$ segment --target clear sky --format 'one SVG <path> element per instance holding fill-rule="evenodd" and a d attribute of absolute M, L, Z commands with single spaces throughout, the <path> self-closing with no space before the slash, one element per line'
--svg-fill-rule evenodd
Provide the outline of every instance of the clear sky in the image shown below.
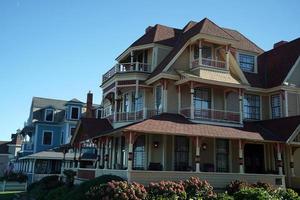
<path fill-rule="evenodd" d="M 182 1 L 151 0 L 147 1 L 137 0 L 125 0 L 121 1 L 113 0 L 80 0 L 0 0 L 0 121 L 0 140 L 9 140 L 10 134 L 23 127 L 23 123 L 27 120 L 32 97 L 35 96 L 55 98 L 68 100 L 75 98 L 85 101 L 88 90 L 94 92 L 94 103 L 100 103 L 101 95 L 99 87 L 102 74 L 115 64 L 114 59 L 136 39 L 142 35 L 146 27 L 150 25 L 161 24 L 181 28 L 190 20 L 199 21 L 206 16 L 220 26 L 237 29 L 265 50 L 272 48 L 273 43 L 282 40 L 292 40 L 300 36 L 300 17 L 299 10 L 300 0 L 262 0 L 258 1 L 250 0 L 246 1 L 200 0 L 191 1 L 187 0 Z"/>

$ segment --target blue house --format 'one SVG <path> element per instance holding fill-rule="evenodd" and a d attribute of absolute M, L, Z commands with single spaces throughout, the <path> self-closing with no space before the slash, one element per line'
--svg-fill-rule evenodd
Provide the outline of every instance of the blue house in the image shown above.
<path fill-rule="evenodd" d="M 49 153 L 52 149 L 60 147 L 61 145 L 68 144 L 76 128 L 77 123 L 82 117 L 89 118 L 97 118 L 101 116 L 100 106 L 93 104 L 93 95 L 90 91 L 87 95 L 87 103 L 82 102 L 75 98 L 68 101 L 62 100 L 38 97 L 33 97 L 30 109 L 30 113 L 27 121 L 21 132 L 23 139 L 21 147 L 21 151 L 19 151 L 17 166 L 15 168 L 28 174 L 56 174 L 60 173 L 62 154 L 53 152 Z"/>

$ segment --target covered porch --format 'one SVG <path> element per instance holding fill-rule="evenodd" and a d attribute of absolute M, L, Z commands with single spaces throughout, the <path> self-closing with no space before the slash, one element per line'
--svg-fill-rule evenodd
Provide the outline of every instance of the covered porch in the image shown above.
<path fill-rule="evenodd" d="M 169 114 L 162 114 L 157 116 L 136 124 L 119 129 L 81 142 L 78 151 L 80 152 L 90 143 L 94 143 L 97 154 L 97 159 L 94 159 L 93 164 L 84 168 L 84 160 L 79 160 L 77 165 L 72 168 L 77 171 L 77 180 L 83 180 L 90 179 L 105 174 L 111 174 L 119 176 L 131 181 L 135 181 L 143 184 L 147 184 L 151 182 L 163 180 L 181 180 L 186 179 L 192 176 L 197 176 L 208 181 L 216 188 L 223 188 L 233 180 L 242 180 L 252 183 L 260 181 L 269 183 L 281 187 L 285 187 L 285 178 L 283 166 L 283 159 L 284 147 L 282 143 L 266 141 L 258 132 L 249 132 L 242 129 L 192 123 L 181 115 Z"/>

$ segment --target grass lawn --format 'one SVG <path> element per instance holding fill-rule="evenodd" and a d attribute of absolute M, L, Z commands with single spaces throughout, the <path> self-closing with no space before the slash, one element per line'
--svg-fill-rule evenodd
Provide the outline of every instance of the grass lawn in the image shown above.
<path fill-rule="evenodd" d="M 21 193 L 17 191 L 8 191 L 6 192 L 0 192 L 0 199 L 3 200 L 9 200 L 13 199 L 13 196 L 14 198 L 16 193 Z"/>

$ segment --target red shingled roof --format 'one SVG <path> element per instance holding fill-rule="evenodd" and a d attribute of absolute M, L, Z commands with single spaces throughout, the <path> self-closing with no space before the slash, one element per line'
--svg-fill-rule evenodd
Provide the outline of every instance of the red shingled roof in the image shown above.
<path fill-rule="evenodd" d="M 243 130 L 236 128 L 227 127 L 193 123 L 191 122 L 181 115 L 164 113 L 160 115 L 136 124 L 124 128 L 124 131 L 131 131 L 144 133 L 155 134 L 181 135 L 192 136 L 198 136 L 218 138 L 240 139 L 257 140 L 263 140 L 263 137 L 257 132 L 252 132 Z"/>
<path fill-rule="evenodd" d="M 300 38 L 299 38 L 289 42 L 281 45 L 277 47 L 258 56 L 258 74 L 244 72 L 244 73 L 250 84 L 254 87 L 266 88 L 270 88 L 278 86 L 283 84 L 283 82 L 291 69 L 300 55 Z"/>

